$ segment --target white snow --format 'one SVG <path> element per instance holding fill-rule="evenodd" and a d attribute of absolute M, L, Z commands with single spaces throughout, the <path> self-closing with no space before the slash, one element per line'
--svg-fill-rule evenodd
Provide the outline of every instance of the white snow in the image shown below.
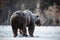
<path fill-rule="evenodd" d="M 12 30 L 11 26 L 0 26 L 0 40 L 60 40 L 60 27 L 59 26 L 55 27 L 57 26 L 39 26 L 41 27 L 36 26 L 35 29 L 34 33 L 34 37 L 28 37 L 30 36 L 26 37 L 22 37 L 21 34 L 20 35 L 18 31 L 18 35 L 15 39 L 13 36 Z M 28 28 L 27 27 L 27 29 L 28 29 Z M 29 35 L 29 34 L 28 33 L 28 35 Z"/>

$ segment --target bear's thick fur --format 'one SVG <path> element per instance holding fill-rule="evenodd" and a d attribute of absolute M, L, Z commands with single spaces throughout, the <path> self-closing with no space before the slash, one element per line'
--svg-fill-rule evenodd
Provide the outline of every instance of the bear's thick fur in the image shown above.
<path fill-rule="evenodd" d="M 35 27 L 35 24 L 39 25 L 40 27 L 41 23 L 40 25 L 40 20 L 36 14 L 34 14 L 29 10 L 26 10 L 22 11 L 17 11 L 12 14 L 10 18 L 10 24 L 11 24 L 14 36 L 15 38 L 17 36 L 17 32 L 19 28 L 19 32 L 24 36 L 27 36 L 27 32 L 26 27 L 28 27 L 29 34 L 32 38 L 33 36 L 34 31 Z"/>

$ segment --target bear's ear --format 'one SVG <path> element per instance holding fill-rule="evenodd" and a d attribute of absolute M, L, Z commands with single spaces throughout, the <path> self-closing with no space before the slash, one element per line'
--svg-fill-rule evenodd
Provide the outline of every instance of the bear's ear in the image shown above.
<path fill-rule="evenodd" d="M 36 17 L 38 18 L 40 16 L 37 15 Z"/>

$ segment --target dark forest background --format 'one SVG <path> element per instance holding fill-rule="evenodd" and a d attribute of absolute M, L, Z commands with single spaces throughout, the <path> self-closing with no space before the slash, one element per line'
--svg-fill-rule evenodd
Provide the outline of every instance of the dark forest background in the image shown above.
<path fill-rule="evenodd" d="M 37 14 L 40 15 L 41 24 L 44 25 L 46 25 L 51 26 L 49 25 L 53 26 L 51 25 L 56 26 L 56 25 L 59 26 L 60 24 L 60 0 L 0 0 L 0 25 L 9 25 L 10 23 L 9 24 L 9 19 L 13 12 L 17 11 L 18 10 L 23 10 L 28 9 L 32 11 L 32 12 Z"/>

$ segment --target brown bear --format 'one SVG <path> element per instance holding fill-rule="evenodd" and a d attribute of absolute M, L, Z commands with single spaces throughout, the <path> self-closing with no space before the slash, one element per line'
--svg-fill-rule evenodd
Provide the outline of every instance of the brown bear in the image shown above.
<path fill-rule="evenodd" d="M 34 31 L 35 27 L 35 25 L 36 23 L 39 27 L 41 25 L 40 21 L 39 16 L 38 16 L 34 14 L 29 10 L 26 10 L 22 11 L 20 10 L 15 12 L 11 15 L 10 20 L 10 24 L 11 24 L 14 36 L 15 38 L 17 36 L 17 32 L 19 28 L 19 31 L 22 35 L 26 37 L 27 35 L 27 31 L 26 27 L 28 27 L 29 34 L 32 38 L 33 36 Z"/>

